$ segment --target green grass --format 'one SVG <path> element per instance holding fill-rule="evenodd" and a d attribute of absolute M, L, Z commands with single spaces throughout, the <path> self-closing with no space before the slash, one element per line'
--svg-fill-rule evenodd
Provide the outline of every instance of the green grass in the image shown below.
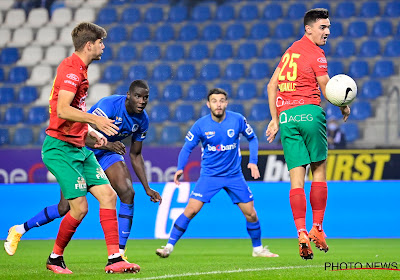
<path fill-rule="evenodd" d="M 72 240 L 65 252 L 65 259 L 67 266 L 75 273 L 71 275 L 55 275 L 45 269 L 45 262 L 53 246 L 54 240 L 22 240 L 15 255 L 10 257 L 4 251 L 0 253 L 0 279 L 79 279 L 138 279 L 142 278 L 167 279 L 347 279 L 400 279 L 400 271 L 378 270 L 362 270 L 326 271 L 324 267 L 325 262 L 361 262 L 362 264 L 376 262 L 395 262 L 400 270 L 400 239 L 328 239 L 330 250 L 326 254 L 315 249 L 313 260 L 304 261 L 298 256 L 297 239 L 278 239 L 264 240 L 264 245 L 268 244 L 271 251 L 279 254 L 280 258 L 252 258 L 250 240 L 244 239 L 182 239 L 177 245 L 171 256 L 166 259 L 161 259 L 155 255 L 155 249 L 165 244 L 165 240 L 129 240 L 127 254 L 130 261 L 137 263 L 141 266 L 141 272 L 137 274 L 127 274 L 111 275 L 103 273 L 106 260 L 105 242 L 101 240 Z M 163 278 L 159 277 L 166 275 L 174 276 Z M 236 272 L 241 269 L 249 271 Z"/>

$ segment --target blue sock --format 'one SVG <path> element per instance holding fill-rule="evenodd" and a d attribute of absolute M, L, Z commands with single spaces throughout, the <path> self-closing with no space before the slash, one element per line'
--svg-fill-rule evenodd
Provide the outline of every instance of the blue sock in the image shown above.
<path fill-rule="evenodd" d="M 120 206 L 118 218 L 119 232 L 119 248 L 121 249 L 125 249 L 126 244 L 129 237 L 132 225 L 132 221 L 134 212 L 134 204 L 127 204 L 120 202 Z"/>
<path fill-rule="evenodd" d="M 262 245 L 261 240 L 261 230 L 259 221 L 252 223 L 247 221 L 246 226 L 247 224 L 247 230 L 251 238 L 253 247 L 257 247 Z"/>
<path fill-rule="evenodd" d="M 41 226 L 46 224 L 52 221 L 57 218 L 61 217 L 58 210 L 58 204 L 54 204 L 56 205 L 52 205 L 45 208 L 36 215 L 24 223 L 24 227 L 26 231 L 28 231 L 32 228 Z"/>
<path fill-rule="evenodd" d="M 178 240 L 179 240 L 186 230 L 188 226 L 188 225 L 191 220 L 188 218 L 182 213 L 177 219 L 174 224 L 169 238 L 168 243 L 175 245 Z"/>

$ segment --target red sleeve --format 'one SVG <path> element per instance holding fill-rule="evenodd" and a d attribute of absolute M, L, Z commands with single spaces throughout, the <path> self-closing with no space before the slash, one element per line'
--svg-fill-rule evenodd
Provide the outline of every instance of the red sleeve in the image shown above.
<path fill-rule="evenodd" d="M 73 68 L 75 67 L 70 66 L 66 66 L 59 71 L 58 75 L 59 75 L 60 83 L 61 81 L 59 90 L 64 90 L 76 93 L 79 86 L 82 81 L 81 80 L 81 76 L 78 69 Z"/>
<path fill-rule="evenodd" d="M 316 77 L 321 76 L 328 75 L 327 69 L 328 71 L 327 61 L 323 51 L 316 56 L 313 57 L 311 62 L 311 66 L 313 69 L 315 73 Z"/>

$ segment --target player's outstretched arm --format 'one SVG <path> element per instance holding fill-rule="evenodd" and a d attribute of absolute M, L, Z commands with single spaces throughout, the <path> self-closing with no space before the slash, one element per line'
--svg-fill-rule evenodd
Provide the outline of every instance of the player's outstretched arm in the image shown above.
<path fill-rule="evenodd" d="M 248 163 L 247 167 L 251 170 L 251 176 L 255 179 L 261 178 L 260 177 L 260 173 L 257 165 L 253 163 Z"/>
<path fill-rule="evenodd" d="M 105 136 L 94 129 L 89 125 L 88 127 L 88 131 L 87 135 L 85 139 L 85 144 L 93 148 L 104 148 L 107 146 L 108 142 L 106 137 Z"/>
<path fill-rule="evenodd" d="M 183 170 L 177 170 L 174 176 L 174 182 L 176 185 L 180 185 L 180 184 L 179 180 L 183 173 Z"/>
<path fill-rule="evenodd" d="M 280 71 L 280 67 L 277 67 L 270 80 L 267 87 L 268 97 L 269 106 L 272 118 L 269 124 L 268 125 L 266 132 L 267 140 L 269 143 L 273 142 L 279 129 L 279 121 L 278 114 L 276 106 L 276 99 L 278 87 L 278 76 Z"/>
<path fill-rule="evenodd" d="M 343 116 L 344 123 L 345 122 L 346 122 L 351 112 L 351 110 L 349 106 L 347 105 L 345 106 L 341 106 L 340 109 Z"/>
<path fill-rule="evenodd" d="M 162 201 L 161 195 L 156 191 L 150 188 L 148 182 L 146 175 L 145 170 L 144 162 L 142 154 L 142 141 L 134 141 L 136 142 L 132 142 L 130 150 L 130 157 L 132 166 L 136 174 L 143 186 L 146 193 L 150 198 L 151 202 L 159 202 L 160 205 Z"/>

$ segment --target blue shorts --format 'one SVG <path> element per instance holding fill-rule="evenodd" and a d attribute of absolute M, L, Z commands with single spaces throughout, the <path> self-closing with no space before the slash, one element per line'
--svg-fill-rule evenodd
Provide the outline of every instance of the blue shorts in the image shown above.
<path fill-rule="evenodd" d="M 100 165 L 103 169 L 105 172 L 107 168 L 108 168 L 115 163 L 120 161 L 124 161 L 124 157 L 114 152 L 109 151 L 109 152 L 104 153 L 101 155 L 96 157 Z"/>
<path fill-rule="evenodd" d="M 243 175 L 242 174 L 232 177 L 218 177 L 200 176 L 199 180 L 198 180 L 194 189 L 191 193 L 189 198 L 192 198 L 201 201 L 205 203 L 209 203 L 212 197 L 218 193 L 222 189 L 224 189 L 230 197 L 233 203 L 246 203 L 254 200 L 253 195 L 245 180 Z"/>

